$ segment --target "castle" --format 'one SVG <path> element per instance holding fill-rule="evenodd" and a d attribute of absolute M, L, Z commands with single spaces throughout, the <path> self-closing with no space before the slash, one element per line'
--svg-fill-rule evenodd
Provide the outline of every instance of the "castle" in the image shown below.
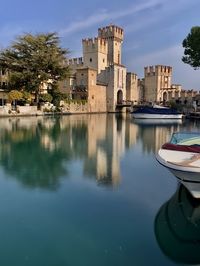
<path fill-rule="evenodd" d="M 144 79 L 138 79 L 137 74 L 129 72 L 128 73 L 126 67 L 121 63 L 122 53 L 122 45 L 124 37 L 124 32 L 122 28 L 112 25 L 98 29 L 98 36 L 94 38 L 82 39 L 82 45 L 83 57 L 69 59 L 68 63 L 71 69 L 71 74 L 67 81 L 61 83 L 60 86 L 61 91 L 69 93 L 73 99 L 88 99 L 88 112 L 97 112 L 101 111 L 114 112 L 121 107 L 131 105 L 129 104 L 150 103 L 162 103 L 164 104 L 171 101 L 186 103 L 192 102 L 197 94 L 197 91 L 189 90 L 190 91 L 182 90 L 182 85 L 172 84 L 172 67 L 160 65 L 144 67 Z"/>
<path fill-rule="evenodd" d="M 122 63 L 122 45 L 124 38 L 124 33 L 123 29 L 115 25 L 111 25 L 98 29 L 98 37 L 82 39 L 82 57 L 68 59 L 67 63 L 71 69 L 69 77 L 59 83 L 59 88 L 62 93 L 67 93 L 73 99 L 79 99 L 86 100 L 87 104 L 83 112 L 114 112 L 126 109 L 122 107 L 142 103 L 166 103 L 170 101 L 180 102 L 185 104 L 193 101 L 197 95 L 197 91 L 189 90 L 190 91 L 182 90 L 181 85 L 172 84 L 172 67 L 160 65 L 152 66 L 148 66 L 144 68 L 144 78 L 139 80 L 136 73 L 127 72 L 126 68 Z M 7 83 L 6 74 L 0 71 L 0 84 L 2 89 L 0 91 L 0 104 L 3 105 L 6 98 L 4 87 Z"/>
<path fill-rule="evenodd" d="M 73 99 L 88 99 L 88 112 L 115 112 L 117 104 L 120 104 L 127 99 L 126 94 L 126 67 L 121 63 L 122 45 L 124 36 L 124 32 L 122 28 L 112 25 L 106 27 L 98 29 L 98 36 L 94 38 L 82 39 L 82 45 L 83 57 L 69 59 L 68 61 L 71 71 L 70 77 L 65 81 L 60 83 L 60 90 L 64 93 L 70 93 Z"/>

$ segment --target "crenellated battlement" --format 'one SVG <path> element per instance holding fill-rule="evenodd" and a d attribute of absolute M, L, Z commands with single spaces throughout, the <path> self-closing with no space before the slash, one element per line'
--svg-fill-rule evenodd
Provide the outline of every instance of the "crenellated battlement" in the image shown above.
<path fill-rule="evenodd" d="M 144 71 L 145 77 L 148 76 L 163 75 L 171 76 L 172 74 L 172 67 L 168 66 L 161 65 L 158 65 L 154 66 L 148 66 L 144 68 Z"/>
<path fill-rule="evenodd" d="M 82 39 L 82 41 L 83 51 L 86 52 L 97 52 L 106 53 L 107 55 L 108 49 L 108 44 L 106 40 L 98 37 L 94 37 L 96 38 L 92 38 Z"/>
<path fill-rule="evenodd" d="M 137 74 L 132 72 L 127 72 L 127 76 L 132 77 L 130 78 L 134 81 L 138 80 Z"/>
<path fill-rule="evenodd" d="M 79 58 L 72 58 L 67 61 L 67 64 L 70 65 L 83 65 L 83 58 L 81 57 L 77 57 Z"/>
<path fill-rule="evenodd" d="M 98 29 L 98 37 L 107 39 L 108 38 L 116 38 L 122 41 L 123 41 L 124 36 L 124 32 L 122 28 L 119 27 L 114 25 L 109 25 L 111 26 L 108 26 L 101 28 Z"/>
<path fill-rule="evenodd" d="M 147 76 L 155 76 L 155 67 L 153 66 L 146 66 L 148 67 L 144 67 L 144 74 L 145 78 Z"/>

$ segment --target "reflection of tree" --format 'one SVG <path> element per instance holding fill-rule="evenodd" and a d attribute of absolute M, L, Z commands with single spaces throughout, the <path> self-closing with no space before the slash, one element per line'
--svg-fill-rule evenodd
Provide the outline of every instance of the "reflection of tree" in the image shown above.
<path fill-rule="evenodd" d="M 200 205 L 199 201 L 194 199 L 189 193 L 184 186 L 181 185 L 177 190 L 170 200 L 163 205 L 160 209 L 156 217 L 155 222 L 155 234 L 159 245 L 163 252 L 170 258 L 177 263 L 195 265 L 200 263 Z"/>
<path fill-rule="evenodd" d="M 67 176 L 67 172 L 62 163 L 70 159 L 70 149 L 65 149 L 66 145 L 62 145 L 62 134 L 67 133 L 67 130 L 61 134 L 60 122 L 59 119 L 54 121 L 54 125 L 48 130 L 45 128 L 45 124 L 38 123 L 37 126 L 27 129 L 16 125 L 10 132 L 6 131 L 2 137 L 1 146 L 1 164 L 8 173 L 16 178 L 25 185 L 32 187 L 47 187 L 54 190 L 59 184 L 59 178 L 63 175 Z M 48 133 L 48 139 L 55 144 L 52 150 L 42 142 L 43 135 Z M 68 141 L 65 137 L 63 141 Z"/>
<path fill-rule="evenodd" d="M 87 153 L 88 140 L 87 137 L 88 136 L 87 132 L 87 128 L 86 124 L 80 124 L 79 126 L 73 127 L 72 128 L 71 135 L 73 146 L 71 151 L 74 156 L 80 158 L 84 158 Z"/>

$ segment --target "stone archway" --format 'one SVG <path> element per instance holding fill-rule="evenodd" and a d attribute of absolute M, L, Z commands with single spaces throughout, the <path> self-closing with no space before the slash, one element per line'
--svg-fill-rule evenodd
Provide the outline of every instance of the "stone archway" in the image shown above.
<path fill-rule="evenodd" d="M 117 95 L 117 104 L 122 104 L 123 100 L 123 94 L 122 90 L 118 90 Z"/>

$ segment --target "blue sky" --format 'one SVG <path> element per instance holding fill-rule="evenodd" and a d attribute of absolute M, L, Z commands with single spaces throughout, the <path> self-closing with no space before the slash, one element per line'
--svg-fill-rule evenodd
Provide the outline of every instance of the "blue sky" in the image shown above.
<path fill-rule="evenodd" d="M 129 72 L 137 73 L 141 79 L 143 76 L 144 66 L 159 64 L 169 65 L 173 67 L 173 83 L 182 85 L 184 89 L 195 89 L 200 90 L 200 69 L 196 70 L 180 61 L 183 54 L 182 42 L 189 32 L 192 26 L 200 26 L 200 0 L 125 0 L 121 1 L 107 0 L 89 0 L 85 1 L 79 0 L 70 1 L 64 0 L 7 0 L 1 2 L 0 31 L 0 48 L 5 48 L 14 40 L 16 36 L 29 32 L 33 33 L 57 31 L 61 39 L 62 46 L 69 49 L 72 57 L 82 56 L 81 39 L 88 37 L 96 37 L 98 28 L 113 24 L 123 27 L 125 36 L 123 45 L 122 62 L 127 68 Z"/>

